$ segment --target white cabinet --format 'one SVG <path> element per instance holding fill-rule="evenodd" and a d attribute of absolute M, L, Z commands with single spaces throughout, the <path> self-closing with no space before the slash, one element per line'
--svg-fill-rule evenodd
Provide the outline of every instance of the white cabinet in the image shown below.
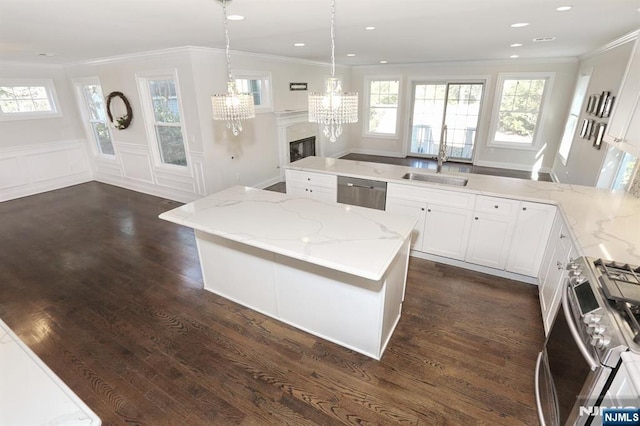
<path fill-rule="evenodd" d="M 475 195 L 461 192 L 445 191 L 435 189 L 389 183 L 387 189 L 387 196 L 386 211 L 415 217 L 418 219 L 412 238 L 412 249 L 457 260 L 464 260 L 472 218 Z"/>
<path fill-rule="evenodd" d="M 516 219 L 519 201 L 494 197 L 478 196 L 474 213 L 465 261 L 476 264 L 498 269 L 505 269 L 508 251 Z"/>
<path fill-rule="evenodd" d="M 521 274 L 534 277 L 538 275 L 557 210 L 555 206 L 546 204 L 528 202 L 522 201 L 519 207 L 512 240 L 510 246 L 505 269 L 510 272 Z"/>
<path fill-rule="evenodd" d="M 545 332 L 547 334 L 552 324 L 559 306 L 561 298 L 561 292 L 564 287 L 564 282 L 567 276 L 566 266 L 571 260 L 577 256 L 577 252 L 570 239 L 567 227 L 561 215 L 557 214 L 555 218 L 551 233 L 543 259 L 539 275 L 539 296 L 543 321 Z"/>
<path fill-rule="evenodd" d="M 315 199 L 320 201 L 336 203 L 337 199 L 337 178 L 335 175 L 309 172 L 305 172 L 294 170 L 285 170 L 286 182 L 286 193 L 293 196 Z"/>
<path fill-rule="evenodd" d="M 411 245 L 411 250 L 423 251 L 422 244 L 422 240 L 424 235 L 426 208 L 426 202 L 399 198 L 387 197 L 385 210 L 392 213 L 397 214 L 414 217 L 418 218 L 412 234 Z"/>
<path fill-rule="evenodd" d="M 617 147 L 625 151 L 630 152 L 636 155 L 640 152 L 640 41 L 636 40 L 627 68 L 613 106 L 612 114 L 606 129 L 604 137 L 604 141 Z"/>

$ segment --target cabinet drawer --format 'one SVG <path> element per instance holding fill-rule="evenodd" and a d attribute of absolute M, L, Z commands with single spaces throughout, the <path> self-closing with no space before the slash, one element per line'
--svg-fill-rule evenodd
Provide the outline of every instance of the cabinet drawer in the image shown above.
<path fill-rule="evenodd" d="M 337 188 L 337 178 L 335 175 L 318 173 L 304 172 L 293 170 L 286 170 L 286 180 L 289 181 L 301 182 L 305 182 L 310 185 L 327 187 L 332 188 Z"/>
<path fill-rule="evenodd" d="M 472 209 L 477 195 L 462 192 L 452 191 L 446 191 L 428 188 L 424 188 L 411 185 L 406 185 L 389 183 L 387 187 L 387 196 L 395 198 L 418 201 L 441 205 Z"/>
<path fill-rule="evenodd" d="M 478 196 L 476 200 L 475 211 L 489 213 L 501 216 L 514 216 L 515 218 L 520 201 L 513 200 L 502 198 L 483 196 Z"/>

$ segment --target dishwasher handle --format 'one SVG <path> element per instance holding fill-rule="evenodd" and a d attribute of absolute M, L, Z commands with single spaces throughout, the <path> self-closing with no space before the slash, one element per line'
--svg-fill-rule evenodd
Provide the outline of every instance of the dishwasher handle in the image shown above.
<path fill-rule="evenodd" d="M 352 187 L 360 188 L 371 189 L 375 189 L 375 187 L 373 186 L 362 185 L 356 184 L 349 182 L 348 181 L 347 186 Z"/>

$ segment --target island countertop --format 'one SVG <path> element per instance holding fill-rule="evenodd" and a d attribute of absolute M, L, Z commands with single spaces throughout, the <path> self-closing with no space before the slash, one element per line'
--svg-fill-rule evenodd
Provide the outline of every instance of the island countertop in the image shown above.
<path fill-rule="evenodd" d="M 412 231 L 417 220 L 376 210 L 338 204 L 328 204 L 308 199 L 296 198 L 281 193 L 240 186 L 235 186 L 161 214 L 160 218 L 217 236 L 336 270 L 376 281 L 380 280 Z"/>
<path fill-rule="evenodd" d="M 289 169 L 379 180 L 404 184 L 442 189 L 449 191 L 459 191 L 497 197 L 512 198 L 528 201 L 557 205 L 565 218 L 581 255 L 640 265 L 640 200 L 623 191 L 614 191 L 583 186 L 474 174 L 446 172 L 445 175 L 453 175 L 468 178 L 468 184 L 463 187 L 412 181 L 401 178 L 406 173 L 433 173 L 432 170 L 387 164 L 310 156 L 287 165 Z"/>

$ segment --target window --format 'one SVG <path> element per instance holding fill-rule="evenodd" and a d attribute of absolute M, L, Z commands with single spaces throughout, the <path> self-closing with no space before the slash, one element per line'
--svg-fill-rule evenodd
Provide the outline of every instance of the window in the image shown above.
<path fill-rule="evenodd" d="M 148 126 L 148 131 L 151 140 L 155 140 L 156 152 L 161 164 L 187 167 L 185 140 L 181 119 L 181 108 L 178 88 L 174 76 L 163 76 L 145 77 L 139 79 L 140 88 L 143 95 L 141 97 L 145 106 L 146 119 Z"/>
<path fill-rule="evenodd" d="M 584 74 L 579 76 L 575 88 L 572 102 L 558 153 L 562 162 L 562 164 L 566 166 L 571 147 L 573 142 L 578 121 L 582 108 L 590 79 L 590 75 Z"/>
<path fill-rule="evenodd" d="M 98 153 L 111 156 L 115 155 L 112 138 L 106 113 L 106 107 L 104 98 L 101 87 L 97 79 L 91 79 L 76 84 L 82 105 L 86 112 L 85 117 L 88 122 L 91 137 L 93 138 L 97 148 Z"/>
<path fill-rule="evenodd" d="M 54 87 L 52 80 L 15 80 L 4 79 L 0 81 L 0 119 L 7 120 L 43 118 L 48 118 L 61 116 L 57 106 Z"/>
<path fill-rule="evenodd" d="M 236 75 L 235 83 L 238 91 L 242 93 L 248 93 L 253 95 L 256 112 L 266 112 L 272 110 L 271 99 L 271 90 L 270 75 L 261 73 L 243 72 Z"/>
<path fill-rule="evenodd" d="M 400 83 L 399 79 L 378 79 L 368 81 L 367 90 L 368 94 L 367 99 L 367 118 L 365 124 L 365 134 L 370 135 L 395 136 L 397 131 L 397 124 L 398 106 Z"/>
<path fill-rule="evenodd" d="M 535 148 L 541 114 L 551 85 L 552 76 L 548 73 L 538 75 L 500 75 L 498 79 L 498 89 L 492 122 L 489 145 L 504 145 L 514 148 Z"/>

